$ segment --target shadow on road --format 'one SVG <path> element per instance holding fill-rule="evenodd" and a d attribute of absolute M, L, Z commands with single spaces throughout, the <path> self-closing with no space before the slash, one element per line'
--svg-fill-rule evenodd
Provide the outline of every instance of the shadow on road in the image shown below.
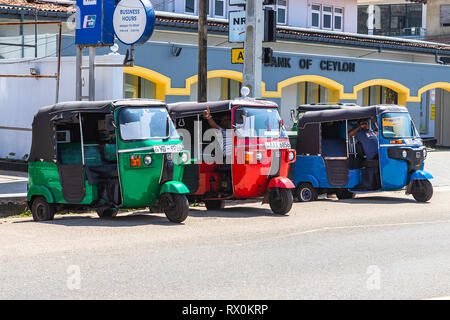
<path fill-rule="evenodd" d="M 278 216 L 282 217 L 282 215 L 276 215 L 269 209 L 261 207 L 250 207 L 235 206 L 231 207 L 226 207 L 222 209 L 218 210 L 202 210 L 195 208 L 190 207 L 190 216 L 195 217 L 212 217 L 235 218 L 249 218 L 263 216 Z"/>
<path fill-rule="evenodd" d="M 12 222 L 15 223 L 41 223 L 66 226 L 81 226 L 110 227 L 127 227 L 145 225 L 179 226 L 181 226 L 185 223 L 180 224 L 169 221 L 164 215 L 158 214 L 149 214 L 148 211 L 136 211 L 138 212 L 118 214 L 115 218 L 99 218 L 95 216 L 87 216 L 83 214 L 77 215 L 56 215 L 54 220 L 50 221 L 35 222 L 31 220 Z"/>
<path fill-rule="evenodd" d="M 421 203 L 412 198 L 387 197 L 385 196 L 357 196 L 356 198 L 352 199 L 348 199 L 336 200 L 343 203 L 360 204 L 403 204 L 408 203 L 425 204 L 427 203 Z"/>

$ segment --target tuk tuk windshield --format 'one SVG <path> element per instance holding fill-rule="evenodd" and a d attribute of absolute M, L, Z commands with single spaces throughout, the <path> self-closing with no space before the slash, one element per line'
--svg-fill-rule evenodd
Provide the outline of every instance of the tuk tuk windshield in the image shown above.
<path fill-rule="evenodd" d="M 241 138 L 248 137 L 287 138 L 286 130 L 281 125 L 281 120 L 277 108 L 270 108 L 246 107 L 236 108 L 234 122 L 236 135 Z"/>
<path fill-rule="evenodd" d="M 127 107 L 129 108 L 124 108 L 119 111 L 118 118 L 121 138 L 124 140 L 135 140 L 158 139 L 171 138 L 173 139 L 180 138 L 167 112 L 166 108 L 158 107 L 139 108 L 133 107 Z"/>
<path fill-rule="evenodd" d="M 384 138 L 401 138 L 420 137 L 409 114 L 407 113 L 384 113 L 381 118 L 382 124 L 382 133 Z"/>

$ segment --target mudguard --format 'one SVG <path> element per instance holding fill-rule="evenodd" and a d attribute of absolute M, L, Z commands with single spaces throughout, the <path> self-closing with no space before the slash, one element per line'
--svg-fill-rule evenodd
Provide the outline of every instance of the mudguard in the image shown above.
<path fill-rule="evenodd" d="M 162 185 L 160 190 L 160 194 L 167 193 L 185 194 L 190 193 L 189 189 L 187 187 L 184 183 L 177 181 L 170 181 L 166 182 Z"/>
<path fill-rule="evenodd" d="M 46 198 L 47 203 L 53 203 L 55 202 L 54 197 L 50 189 L 43 185 L 32 185 L 28 191 L 27 196 L 27 201 L 29 202 L 33 196 L 42 196 Z"/>
<path fill-rule="evenodd" d="M 297 185 L 301 183 L 307 182 L 312 184 L 311 185 L 315 188 L 318 188 L 320 185 L 318 179 L 312 175 L 307 174 L 303 174 L 296 177 L 295 181 L 299 181 L 299 183 Z"/>
<path fill-rule="evenodd" d="M 425 171 L 421 170 L 418 170 L 411 174 L 409 181 L 418 180 L 426 180 L 433 179 L 433 176 L 429 173 Z"/>
<path fill-rule="evenodd" d="M 289 178 L 285 177 L 275 177 L 271 179 L 267 187 L 267 189 L 274 188 L 278 188 L 291 189 L 295 188 L 295 186 L 291 180 Z"/>

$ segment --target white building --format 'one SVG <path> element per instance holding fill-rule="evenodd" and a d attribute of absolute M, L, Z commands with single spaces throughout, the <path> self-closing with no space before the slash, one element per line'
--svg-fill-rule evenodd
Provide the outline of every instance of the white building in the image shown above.
<path fill-rule="evenodd" d="M 277 13 L 278 24 L 297 27 L 301 27 L 357 33 L 357 0 L 339 0 L 335 1 L 325 0 L 277 0 L 277 4 L 273 6 Z M 194 15 L 198 15 L 198 0 L 152 0 L 155 10 Z M 230 11 L 242 10 L 241 8 L 229 5 L 227 0 L 209 0 L 208 16 L 211 18 L 222 18 L 227 19 Z"/>

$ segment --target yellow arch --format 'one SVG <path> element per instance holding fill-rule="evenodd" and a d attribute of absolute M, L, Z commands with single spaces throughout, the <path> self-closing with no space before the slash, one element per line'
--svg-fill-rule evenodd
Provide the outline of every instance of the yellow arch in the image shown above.
<path fill-rule="evenodd" d="M 358 91 L 371 86 L 382 86 L 387 87 L 393 90 L 398 93 L 398 104 L 406 106 L 407 101 L 410 97 L 410 89 L 403 85 L 395 81 L 386 79 L 374 79 L 359 84 L 353 87 L 353 93 L 344 93 L 341 97 L 341 99 L 350 100 L 357 100 L 357 95 Z"/>
<path fill-rule="evenodd" d="M 437 89 L 437 88 L 446 90 L 450 92 L 450 83 L 446 82 L 436 82 L 427 85 L 423 87 L 418 90 L 418 95 L 409 97 L 408 101 L 411 102 L 421 102 L 421 95 L 426 92 L 433 89 Z"/>
<path fill-rule="evenodd" d="M 344 86 L 341 84 L 335 81 L 325 77 L 316 75 L 303 75 L 299 76 L 295 76 L 284 80 L 278 83 L 276 91 L 266 91 L 266 87 L 264 82 L 262 82 L 262 98 L 281 98 L 282 93 L 282 89 L 293 84 L 301 82 L 312 82 L 320 85 L 329 89 L 330 91 L 330 102 L 338 102 L 344 92 Z"/>
<path fill-rule="evenodd" d="M 136 66 L 131 67 L 124 67 L 123 70 L 124 73 L 144 78 L 156 84 L 156 99 L 164 101 L 168 90 L 171 86 L 171 79 L 168 77 L 155 71 L 142 67 Z"/>

